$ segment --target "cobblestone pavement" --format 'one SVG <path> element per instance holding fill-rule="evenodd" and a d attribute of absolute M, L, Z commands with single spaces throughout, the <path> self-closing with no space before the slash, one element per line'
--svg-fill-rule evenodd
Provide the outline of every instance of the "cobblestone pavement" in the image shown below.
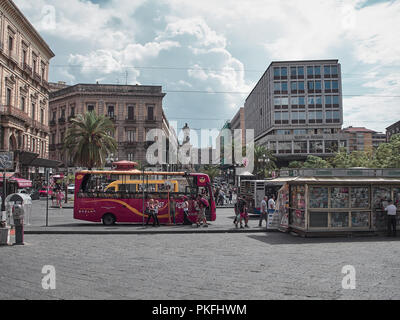
<path fill-rule="evenodd" d="M 209 300 L 264 299 L 400 299 L 400 247 L 397 239 L 380 237 L 366 238 L 306 239 L 279 233 L 261 233 L 257 234 L 237 233 L 215 234 L 167 234 L 113 235 L 25 235 L 26 246 L 12 246 L 0 247 L 0 299 L 163 299 L 174 300 L 205 299 Z M 356 290 L 342 290 L 342 268 L 346 265 L 353 265 L 356 271 Z M 44 265 L 53 265 L 56 271 L 56 290 L 43 290 L 42 285 L 42 269 Z"/>

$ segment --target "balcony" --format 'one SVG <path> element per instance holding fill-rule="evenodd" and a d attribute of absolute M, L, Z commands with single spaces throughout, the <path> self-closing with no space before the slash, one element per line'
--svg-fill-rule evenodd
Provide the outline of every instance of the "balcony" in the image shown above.
<path fill-rule="evenodd" d="M 33 127 L 40 130 L 40 131 L 48 133 L 50 130 L 49 126 L 46 125 L 40 122 L 35 120 L 31 120 L 32 126 Z"/>
<path fill-rule="evenodd" d="M 30 76 L 32 76 L 32 69 L 28 64 L 24 62 L 23 65 L 23 71 L 25 72 Z"/>
<path fill-rule="evenodd" d="M 56 145 L 54 144 L 50 144 L 49 147 L 49 151 L 55 151 L 56 149 Z"/>
<path fill-rule="evenodd" d="M 107 114 L 106 116 L 112 121 L 116 121 L 116 115 L 114 114 Z"/>
<path fill-rule="evenodd" d="M 54 119 L 52 120 L 50 120 L 49 125 L 51 126 L 55 126 L 56 124 L 56 120 Z"/>
<path fill-rule="evenodd" d="M 0 114 L 8 116 L 11 116 L 25 122 L 29 122 L 30 120 L 29 116 L 26 113 L 19 109 L 9 105 L 1 105 L 0 108 Z"/>
<path fill-rule="evenodd" d="M 124 147 L 137 147 L 139 144 L 139 142 L 135 141 L 126 141 L 123 143 Z"/>
<path fill-rule="evenodd" d="M 62 117 L 58 119 L 58 123 L 61 124 L 65 124 L 66 120 L 65 117 Z"/>
<path fill-rule="evenodd" d="M 135 122 L 138 120 L 134 117 L 128 117 L 124 120 L 127 122 Z"/>
<path fill-rule="evenodd" d="M 39 74 L 35 72 L 34 71 L 33 78 L 33 79 L 39 83 L 41 82 L 41 78 L 40 74 Z"/>

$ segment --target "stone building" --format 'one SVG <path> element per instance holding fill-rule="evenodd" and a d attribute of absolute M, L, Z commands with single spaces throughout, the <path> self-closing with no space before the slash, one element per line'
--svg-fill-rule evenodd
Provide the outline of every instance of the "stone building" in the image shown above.
<path fill-rule="evenodd" d="M 47 161 L 48 157 L 49 131 L 48 121 L 49 89 L 48 79 L 49 69 L 49 61 L 55 55 L 47 44 L 35 29 L 12 1 L 1 0 L 0 5 L 0 92 L 1 96 L 0 105 L 0 116 L 1 130 L 0 149 L 4 151 L 14 151 L 15 171 L 25 178 L 30 178 L 38 167 L 52 166 L 56 163 Z"/>
<path fill-rule="evenodd" d="M 78 84 L 71 86 L 67 86 L 62 89 L 50 92 L 50 106 L 49 110 L 50 128 L 50 159 L 62 161 L 66 167 L 76 167 L 68 155 L 62 151 L 65 134 L 71 123 L 71 119 L 77 115 L 92 111 L 107 116 L 112 120 L 116 127 L 115 136 L 118 143 L 118 150 L 116 154 L 109 156 L 106 166 L 110 166 L 112 161 L 121 160 L 135 161 L 146 165 L 146 149 L 154 142 L 146 142 L 146 134 L 152 129 L 161 129 L 167 137 L 167 159 L 168 157 L 168 137 L 172 136 L 177 144 L 176 134 L 169 124 L 163 110 L 163 99 L 165 95 L 161 86 L 129 85 L 94 84 Z M 52 88 L 58 87 L 52 84 Z"/>

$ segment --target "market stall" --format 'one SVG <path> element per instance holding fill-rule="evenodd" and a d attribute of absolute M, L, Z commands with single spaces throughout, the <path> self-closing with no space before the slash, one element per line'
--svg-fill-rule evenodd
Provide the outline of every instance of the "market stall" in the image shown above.
<path fill-rule="evenodd" d="M 287 182 L 287 186 L 279 191 L 278 200 L 289 198 L 287 209 L 281 208 L 281 218 L 287 211 L 288 219 L 287 229 L 303 234 L 333 232 L 370 232 L 387 231 L 387 216 L 384 209 L 388 204 L 388 200 L 392 200 L 399 210 L 397 216 L 397 226 L 399 230 L 400 210 L 400 177 L 383 177 L 369 176 L 351 177 L 347 176 L 339 177 L 325 177 L 310 176 L 306 177 L 297 177 Z"/>

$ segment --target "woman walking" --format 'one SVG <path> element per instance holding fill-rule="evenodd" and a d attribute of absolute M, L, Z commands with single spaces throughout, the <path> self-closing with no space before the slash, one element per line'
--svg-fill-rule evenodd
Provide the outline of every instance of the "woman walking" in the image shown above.
<path fill-rule="evenodd" d="M 154 199 L 151 198 L 148 203 L 147 211 L 148 217 L 146 224 L 147 225 L 148 225 L 151 218 L 153 218 L 153 227 L 157 224 L 159 227 L 159 223 L 156 211 L 156 204 L 154 200 Z"/>

